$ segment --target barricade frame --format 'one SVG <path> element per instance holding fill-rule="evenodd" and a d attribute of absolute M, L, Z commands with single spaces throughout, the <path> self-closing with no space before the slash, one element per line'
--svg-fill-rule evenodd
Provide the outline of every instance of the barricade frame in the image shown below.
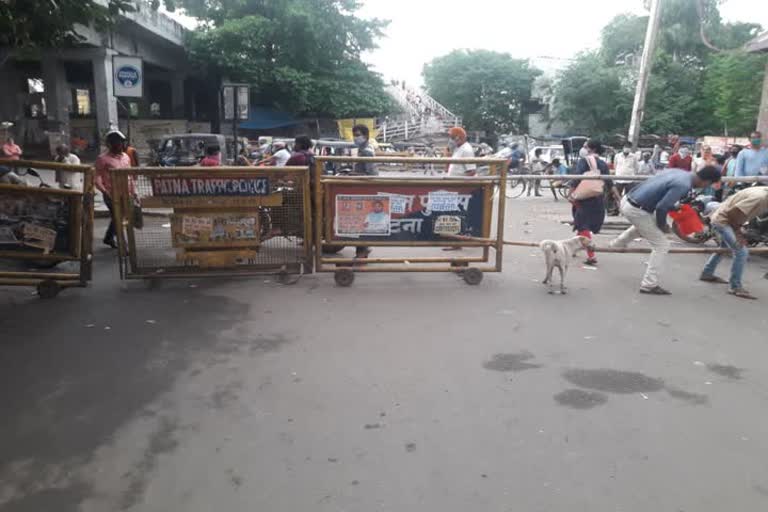
<path fill-rule="evenodd" d="M 461 274 L 468 284 L 480 284 L 484 272 L 502 272 L 504 243 L 505 195 L 496 191 L 505 189 L 508 163 L 505 159 L 485 158 L 453 159 L 443 158 L 375 157 L 370 158 L 352 157 L 323 157 L 316 157 L 313 176 L 314 189 L 315 268 L 317 272 L 334 272 L 337 284 L 348 287 L 354 280 L 354 272 L 450 272 Z M 342 186 L 347 188 L 364 187 L 424 188 L 435 187 L 457 188 L 474 186 L 483 189 L 482 231 L 485 235 L 482 241 L 457 240 L 446 237 L 441 240 L 417 241 L 386 241 L 345 239 L 340 240 L 333 236 L 334 216 L 330 201 L 334 186 Z M 472 164 L 490 169 L 487 176 L 469 177 L 426 177 L 412 178 L 377 176 L 328 176 L 324 174 L 325 163 L 432 165 L 447 167 L 451 164 Z M 323 247 L 452 247 L 483 248 L 481 257 L 437 257 L 353 258 L 328 257 L 323 254 Z M 494 219 L 496 224 L 496 238 L 490 238 Z M 494 218 L 494 204 L 497 197 L 496 214 Z M 490 253 L 492 248 L 495 254 L 492 262 Z M 424 173 L 421 168 L 413 173 Z"/>
<path fill-rule="evenodd" d="M 55 266 L 58 262 L 72 262 L 77 264 L 77 272 L 51 271 L 46 270 L 34 271 L 0 271 L 0 286 L 29 286 L 36 287 L 39 297 L 48 299 L 56 297 L 63 288 L 78 287 L 85 287 L 92 278 L 94 207 L 94 168 L 86 165 L 71 165 L 53 162 L 29 160 L 0 160 L 0 166 L 15 168 L 26 168 L 83 174 L 83 190 L 77 190 L 7 184 L 0 184 L 0 195 L 30 195 L 69 200 L 69 252 L 40 253 L 29 251 L 0 250 L 0 259 L 21 262 L 45 262 Z"/>
<path fill-rule="evenodd" d="M 137 167 L 112 170 L 114 202 L 114 216 L 117 233 L 120 275 L 123 280 L 156 280 L 177 278 L 248 277 L 275 274 L 282 278 L 292 274 L 307 274 L 313 272 L 312 241 L 312 228 L 310 175 L 308 167 L 230 167 Z M 210 206 L 173 206 L 173 200 L 179 196 L 169 196 L 171 200 L 166 202 L 161 196 L 139 197 L 139 203 L 142 209 L 159 210 L 173 210 L 172 216 L 160 212 L 161 217 L 169 216 L 172 224 L 174 215 L 235 215 L 257 214 L 260 219 L 264 210 L 287 207 L 282 203 L 276 204 L 270 200 L 278 192 L 285 199 L 285 192 L 298 193 L 301 205 L 292 211 L 300 215 L 300 226 L 295 233 L 275 235 L 266 240 L 294 237 L 297 241 L 292 248 L 280 248 L 286 253 L 290 250 L 297 257 L 289 261 L 229 265 L 201 264 L 197 266 L 192 265 L 142 266 L 140 256 L 141 247 L 137 244 L 133 197 L 128 183 L 138 181 L 137 176 L 143 176 L 149 179 L 159 178 L 220 179 L 269 179 L 270 191 L 268 195 L 227 195 L 193 196 L 210 198 Z M 239 257 L 233 253 L 254 254 L 253 259 L 257 259 L 263 241 L 260 234 L 258 241 L 246 242 L 202 250 L 206 257 L 216 258 L 217 252 L 229 259 Z M 171 239 L 171 250 L 184 250 L 194 254 L 197 249 L 191 247 L 181 248 Z M 281 187 L 292 184 L 293 188 L 287 191 Z M 148 197 L 156 199 L 148 202 Z M 226 251 L 234 254 L 225 255 Z"/>

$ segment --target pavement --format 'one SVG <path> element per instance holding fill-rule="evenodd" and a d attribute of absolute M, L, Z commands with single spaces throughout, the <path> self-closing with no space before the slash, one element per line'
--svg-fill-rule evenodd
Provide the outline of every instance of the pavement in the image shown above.
<path fill-rule="evenodd" d="M 645 255 L 602 254 L 596 271 L 575 263 L 569 276 L 570 295 L 548 295 L 542 284 L 543 258 L 535 249 L 507 247 L 504 274 L 487 274 L 481 286 L 471 287 L 450 274 L 360 274 L 351 288 L 336 288 L 331 274 L 308 275 L 289 287 L 268 278 L 174 281 L 151 290 L 139 284 L 121 285 L 112 251 L 97 249 L 93 286 L 65 291 L 55 300 L 39 300 L 26 288 L 0 288 L 0 512 L 189 511 L 447 511 L 690 512 L 752 511 L 768 509 L 768 373 L 766 260 L 753 259 L 744 282 L 761 300 L 753 303 L 727 296 L 723 287 L 696 281 L 705 258 L 698 255 L 670 256 L 663 284 L 675 293 L 670 297 L 650 297 L 637 294 Z M 506 239 L 568 238 L 567 206 L 550 198 L 510 201 Z"/>

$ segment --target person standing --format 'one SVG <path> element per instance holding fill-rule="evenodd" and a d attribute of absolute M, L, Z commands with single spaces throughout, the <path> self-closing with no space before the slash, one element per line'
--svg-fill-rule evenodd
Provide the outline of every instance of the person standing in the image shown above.
<path fill-rule="evenodd" d="M 705 167 L 710 166 L 717 166 L 717 160 L 713 153 L 711 146 L 705 144 L 702 148 L 702 152 L 701 156 L 697 158 L 693 161 L 692 168 L 692 172 L 697 172 Z"/>
<path fill-rule="evenodd" d="M 693 159 L 690 153 L 690 148 L 687 146 L 681 146 L 679 150 L 669 158 L 668 167 L 671 169 L 679 169 L 687 171 L 691 171 Z"/>
<path fill-rule="evenodd" d="M 291 156 L 291 153 L 287 149 L 285 143 L 281 142 L 275 142 L 273 145 L 273 150 L 276 150 L 271 159 L 271 165 L 278 167 L 284 167 Z"/>
<path fill-rule="evenodd" d="M 353 135 L 353 141 L 357 148 L 357 157 L 362 158 L 371 158 L 375 157 L 375 151 L 370 142 L 370 131 L 367 125 L 359 124 L 354 126 L 352 131 Z M 358 162 L 354 164 L 354 173 L 358 175 L 376 176 L 378 173 L 374 163 Z M 364 259 L 368 257 L 372 251 L 369 246 L 358 246 L 356 249 L 356 258 Z"/>
<path fill-rule="evenodd" d="M 312 151 L 312 141 L 308 136 L 300 135 L 295 138 L 292 155 L 285 165 L 290 166 L 311 166 L 314 161 L 314 155 Z M 314 171 L 314 168 L 309 170 Z"/>
<path fill-rule="evenodd" d="M 61 163 L 69 165 L 80 165 L 81 162 L 78 156 L 72 153 L 67 145 L 62 144 L 56 147 L 56 155 L 55 160 L 57 163 Z M 77 187 L 76 177 L 80 173 L 75 173 L 70 171 L 56 170 L 56 180 L 60 187 L 64 189 L 72 189 Z"/>
<path fill-rule="evenodd" d="M 763 175 L 768 175 L 768 148 L 764 147 L 761 132 L 756 131 L 751 134 L 750 139 L 751 146 L 741 151 L 737 158 L 735 172 L 735 177 L 749 177 Z"/>
<path fill-rule="evenodd" d="M 716 167 L 706 167 L 697 173 L 676 169 L 667 170 L 640 184 L 627 194 L 621 201 L 621 214 L 633 225 L 610 243 L 612 248 L 625 248 L 638 236 L 644 238 L 650 243 L 652 251 L 640 289 L 641 293 L 655 295 L 667 295 L 671 293 L 659 285 L 659 279 L 665 257 L 669 250 L 670 243 L 665 234 L 670 231 L 667 222 L 667 214 L 674 209 L 676 204 L 695 188 L 705 188 L 720 181 L 721 175 Z"/>
<path fill-rule="evenodd" d="M 656 174 L 656 166 L 652 160 L 652 154 L 646 151 L 642 153 L 641 161 L 640 161 L 638 169 L 637 174 L 641 176 L 650 176 Z"/>
<path fill-rule="evenodd" d="M 631 146 L 625 145 L 621 153 L 617 154 L 614 160 L 615 175 L 617 176 L 616 185 L 618 193 L 622 196 L 630 190 L 634 187 L 634 182 L 622 180 L 617 179 L 622 176 L 633 176 L 639 174 L 639 162 L 637 156 L 632 151 Z"/>
<path fill-rule="evenodd" d="M 548 164 L 541 157 L 543 151 L 541 148 L 537 148 L 534 153 L 534 157 L 531 161 L 531 173 L 535 175 L 540 175 L 544 174 Z M 532 182 L 527 184 L 527 196 L 530 197 L 532 190 L 535 191 L 535 197 L 541 197 L 540 188 L 541 180 L 531 180 Z"/>
<path fill-rule="evenodd" d="M 571 200 L 574 230 L 579 235 L 591 239 L 593 234 L 599 234 L 602 228 L 605 219 L 606 211 L 604 194 L 581 200 Z M 601 175 L 610 175 L 607 163 L 598 157 L 603 153 L 603 146 L 599 141 L 590 139 L 586 144 L 588 154 L 577 162 L 575 175 L 582 175 L 589 171 L 597 169 Z M 594 251 L 588 250 L 586 264 L 594 267 L 598 262 Z M 614 196 L 618 195 L 611 181 L 607 180 L 604 185 Z M 573 180 L 570 185 L 572 189 L 576 188 L 581 180 Z"/>
<path fill-rule="evenodd" d="M 467 140 L 467 135 L 465 130 L 460 127 L 454 127 L 449 130 L 449 148 L 451 152 L 451 157 L 455 159 L 468 159 L 475 158 L 474 150 L 471 145 Z M 452 177 L 470 177 L 476 175 L 477 167 L 475 164 L 450 164 L 448 170 L 448 175 Z"/>
<path fill-rule="evenodd" d="M 2 157 L 9 160 L 20 160 L 23 153 L 21 148 L 16 144 L 14 139 L 12 136 L 8 136 L 6 141 L 2 147 Z"/>
<path fill-rule="evenodd" d="M 510 163 L 509 167 L 510 171 L 518 170 L 525 161 L 526 158 L 524 152 L 520 150 L 519 143 L 513 143 L 511 146 Z"/>
<path fill-rule="evenodd" d="M 95 165 L 95 178 L 94 183 L 96 187 L 102 194 L 104 202 L 110 213 L 111 219 L 103 240 L 104 244 L 113 248 L 118 248 L 114 238 L 116 234 L 112 194 L 113 190 L 112 185 L 112 178 L 110 172 L 113 169 L 131 167 L 131 162 L 129 157 L 124 152 L 124 144 L 127 138 L 119 131 L 115 130 L 110 132 L 106 136 L 106 141 L 107 151 L 101 154 L 97 159 Z"/>
<path fill-rule="evenodd" d="M 721 247 L 731 249 L 733 256 L 733 263 L 731 269 L 730 281 L 726 281 L 714 274 L 722 258 L 722 254 L 713 254 L 709 259 L 700 277 L 701 281 L 713 283 L 730 284 L 728 293 L 737 297 L 754 300 L 756 298 L 743 288 L 742 281 L 743 271 L 749 255 L 742 229 L 746 223 L 768 211 L 768 187 L 751 187 L 732 194 L 715 212 L 711 218 L 711 224 L 713 228 L 719 235 L 721 242 Z"/>

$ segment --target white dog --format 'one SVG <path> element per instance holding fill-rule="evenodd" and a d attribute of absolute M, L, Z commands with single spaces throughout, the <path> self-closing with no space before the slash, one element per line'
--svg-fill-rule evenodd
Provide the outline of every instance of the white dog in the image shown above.
<path fill-rule="evenodd" d="M 554 294 L 553 276 L 553 272 L 556 267 L 560 271 L 560 290 L 561 294 L 566 294 L 567 290 L 564 283 L 568 268 L 570 259 L 576 256 L 580 251 L 589 249 L 594 251 L 594 243 L 589 239 L 582 236 L 577 236 L 569 239 L 560 241 L 546 240 L 542 241 L 539 246 L 545 255 L 546 267 L 546 275 L 543 281 L 543 285 L 549 285 L 549 293 Z"/>

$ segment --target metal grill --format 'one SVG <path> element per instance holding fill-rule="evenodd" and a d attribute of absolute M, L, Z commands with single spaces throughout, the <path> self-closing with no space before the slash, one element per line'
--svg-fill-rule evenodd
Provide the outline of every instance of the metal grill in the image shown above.
<path fill-rule="evenodd" d="M 307 168 L 265 168 L 230 167 L 213 169 L 195 168 L 135 168 L 115 171 L 116 217 L 122 218 L 123 235 L 119 238 L 122 275 L 127 278 L 142 277 L 178 277 L 200 275 L 236 275 L 258 273 L 295 273 L 311 271 L 309 172 Z"/>

